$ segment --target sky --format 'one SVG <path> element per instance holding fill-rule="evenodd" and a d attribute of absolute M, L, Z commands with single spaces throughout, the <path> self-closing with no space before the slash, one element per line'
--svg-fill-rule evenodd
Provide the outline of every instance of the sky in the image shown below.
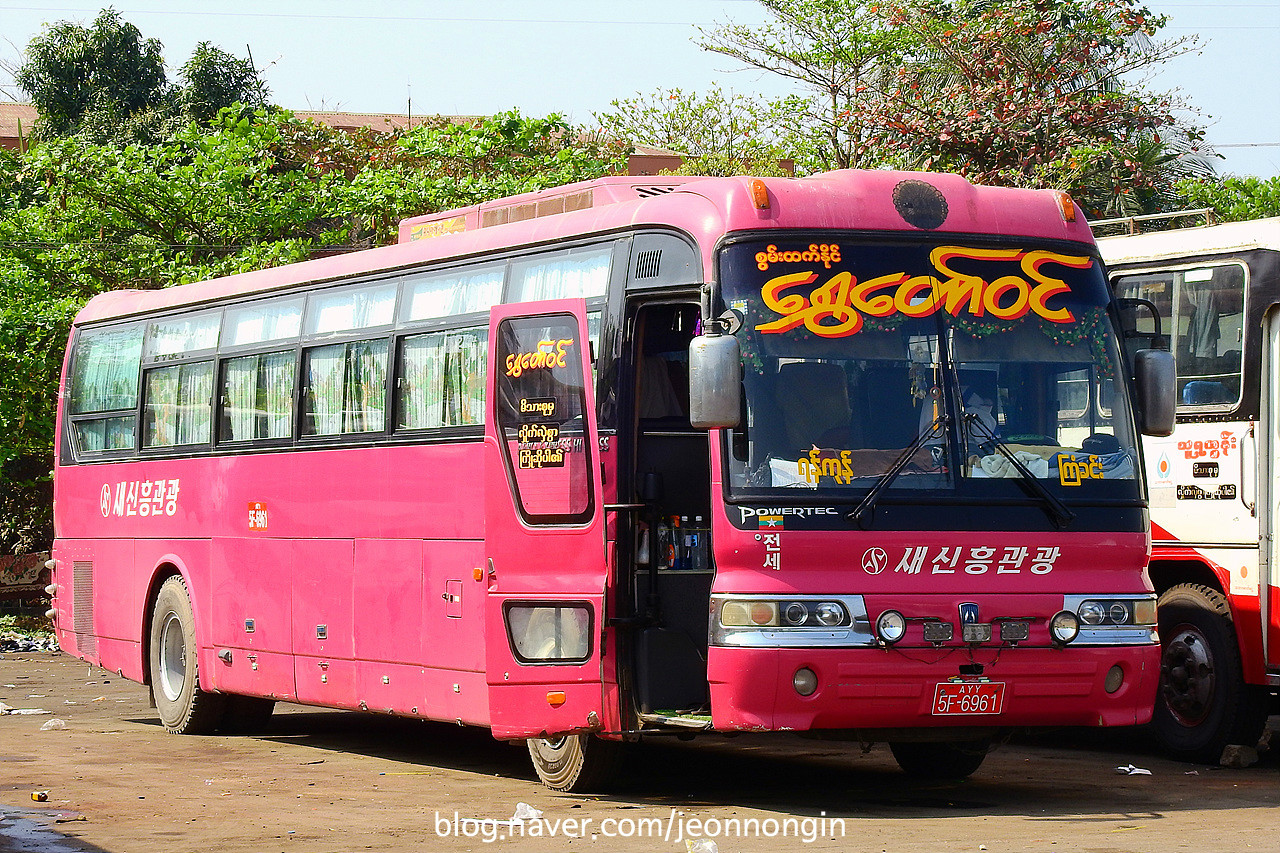
<path fill-rule="evenodd" d="M 698 28 L 729 22 L 755 24 L 766 18 L 756 0 L 470 0 L 215 0 L 116 0 L 113 6 L 145 36 L 160 39 L 172 78 L 201 40 L 240 56 L 250 55 L 270 86 L 272 102 L 294 109 L 427 114 L 489 114 L 514 108 L 531 117 L 557 112 L 577 123 L 587 123 L 613 101 L 668 87 L 703 92 L 713 83 L 738 92 L 780 96 L 788 90 L 784 83 L 697 47 Z M 1147 86 L 1156 91 L 1176 90 L 1197 112 L 1221 158 L 1214 163 L 1219 174 L 1280 176 L 1280 35 L 1280 0 L 1148 0 L 1150 10 L 1171 17 L 1162 37 L 1195 36 L 1201 48 L 1168 63 Z M 0 0 L 0 67 L 20 64 L 24 46 L 44 25 L 66 20 L 89 25 L 106 2 Z M 0 69 L 0 100 L 22 98 L 8 74 Z"/>

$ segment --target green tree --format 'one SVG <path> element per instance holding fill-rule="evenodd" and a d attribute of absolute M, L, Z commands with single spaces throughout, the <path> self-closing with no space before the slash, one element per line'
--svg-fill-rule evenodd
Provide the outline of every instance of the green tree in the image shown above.
<path fill-rule="evenodd" d="M 172 101 L 173 92 L 165 73 L 159 40 L 143 39 L 137 27 L 123 20 L 114 9 L 103 10 L 89 28 L 62 21 L 31 40 L 26 49 L 26 60 L 15 76 L 16 83 L 30 98 L 40 116 L 32 135 L 39 139 L 76 134 L 86 127 L 121 126 L 136 114 L 163 107 Z"/>
<path fill-rule="evenodd" d="M 77 136 L 94 143 L 141 143 L 152 145 L 164 140 L 192 121 L 208 126 L 222 109 L 239 102 L 250 109 L 265 105 L 269 90 L 250 61 L 241 60 L 206 42 L 200 43 L 179 73 L 180 85 L 173 85 L 166 77 L 159 40 L 143 38 L 136 26 L 123 20 L 115 9 L 105 9 L 89 28 L 65 21 L 48 28 L 26 46 L 25 61 L 15 73 L 15 80 L 40 113 L 32 136 L 42 139 Z"/>
<path fill-rule="evenodd" d="M 98 144 L 82 136 L 52 139 L 34 146 L 23 158 L 0 150 L 0 549 L 22 551 L 47 547 L 50 534 L 49 472 L 52 466 L 55 403 L 65 341 L 75 312 L 94 294 L 117 288 L 156 288 L 393 242 L 401 218 L 616 172 L 625 162 L 625 149 L 571 126 L 559 117 L 527 118 L 514 113 L 457 124 L 439 119 L 404 133 L 345 133 L 274 110 L 223 109 L 208 129 L 190 123 L 158 146 Z"/>
<path fill-rule="evenodd" d="M 1147 92 L 1134 78 L 1195 47 L 1192 39 L 1156 40 L 1167 21 L 1133 0 L 763 0 L 772 21 L 756 28 L 727 24 L 703 33 L 702 46 L 795 82 L 803 93 L 773 107 L 773 115 L 793 118 L 787 143 L 809 167 L 886 166 L 956 171 L 979 183 L 1060 188 L 1071 192 L 1095 216 L 1164 209 L 1179 204 L 1178 181 L 1212 173 L 1202 133 L 1174 95 Z"/>
<path fill-rule="evenodd" d="M 1220 180 L 1209 178 L 1185 181 L 1179 184 L 1178 188 L 1190 208 L 1211 208 L 1220 221 L 1228 222 L 1280 216 L 1280 177 L 1265 179 L 1253 177 L 1228 176 Z"/>
<path fill-rule="evenodd" d="M 978 182 L 1002 185 L 1055 186 L 1070 192 L 1093 214 L 1117 215 L 1159 208 L 1172 199 L 1175 180 L 1210 169 L 1205 158 L 1182 156 L 1202 141 L 1202 131 L 1180 119 L 1173 95 L 1151 93 L 1128 81 L 1194 46 L 1187 38 L 1159 42 L 1153 36 L 1167 22 L 1133 0 L 1036 0 L 1032 4 L 1007 0 L 891 0 L 879 8 L 889 24 L 909 36 L 915 48 L 890 85 L 882 90 L 866 121 L 877 128 L 879 144 L 896 160 L 915 166 L 959 172 Z"/>
<path fill-rule="evenodd" d="M 267 106 L 268 89 L 250 59 L 240 59 L 207 42 L 199 42 L 188 62 L 179 70 L 180 92 L 178 100 L 184 113 L 201 124 L 209 125 L 222 109 L 239 103 L 252 109 Z"/>
<path fill-rule="evenodd" d="M 874 98 L 904 50 L 909 47 L 894 29 L 887 26 L 877 0 L 759 0 L 771 19 L 755 28 L 729 22 L 701 32 L 701 47 L 732 58 L 748 66 L 779 76 L 797 85 L 804 96 L 788 98 L 771 106 L 771 112 L 785 129 L 790 146 L 802 156 L 803 165 L 811 169 L 868 167 L 879 164 L 873 128 L 867 127 L 862 120 L 868 99 Z"/>
<path fill-rule="evenodd" d="M 610 110 L 595 116 L 606 136 L 634 144 L 672 150 L 685 156 L 685 162 L 678 172 L 693 175 L 784 174 L 779 162 L 790 158 L 770 105 L 758 98 L 727 92 L 713 85 L 706 94 L 686 93 L 679 89 L 659 89 L 653 94 L 612 101 Z"/>

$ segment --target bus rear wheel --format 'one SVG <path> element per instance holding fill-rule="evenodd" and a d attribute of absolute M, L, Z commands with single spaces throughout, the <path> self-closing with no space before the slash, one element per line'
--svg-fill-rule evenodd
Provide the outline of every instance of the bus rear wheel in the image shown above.
<path fill-rule="evenodd" d="M 169 732 L 180 734 L 210 734 L 218 728 L 225 706 L 223 695 L 202 691 L 199 687 L 198 658 L 192 606 L 185 582 L 180 576 L 173 576 L 164 581 L 157 596 L 151 616 L 149 654 L 152 696 L 162 723 Z"/>
<path fill-rule="evenodd" d="M 1229 604 L 1220 591 L 1203 585 L 1183 584 L 1167 589 L 1158 600 L 1158 629 L 1163 644 L 1159 690 L 1150 727 L 1165 750 L 1181 760 L 1217 764 L 1226 745 L 1256 746 L 1261 736 L 1267 717 L 1267 696 L 1261 688 L 1246 684 Z"/>
<path fill-rule="evenodd" d="M 978 770 L 991 748 L 990 740 L 979 739 L 974 741 L 951 742 L 890 742 L 889 747 L 900 768 L 908 775 L 916 779 L 935 781 L 954 781 L 966 778 Z"/>
<path fill-rule="evenodd" d="M 544 785 L 555 790 L 576 793 L 599 791 L 608 787 L 619 771 L 623 755 L 622 743 L 603 740 L 587 734 L 578 734 L 551 738 L 532 738 L 527 740 L 527 746 L 538 777 Z"/>

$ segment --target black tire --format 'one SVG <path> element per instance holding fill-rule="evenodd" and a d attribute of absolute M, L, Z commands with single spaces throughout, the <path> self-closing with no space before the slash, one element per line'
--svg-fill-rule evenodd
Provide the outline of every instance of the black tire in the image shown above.
<path fill-rule="evenodd" d="M 264 698 L 230 694 L 224 696 L 225 707 L 219 727 L 220 732 L 228 734 L 258 734 L 265 730 L 269 724 L 275 705 L 275 700 Z"/>
<path fill-rule="evenodd" d="M 623 745 L 618 742 L 603 740 L 590 735 L 581 734 L 552 738 L 534 738 L 526 741 L 535 770 L 544 785 L 558 791 L 578 793 L 603 791 L 609 787 L 618 774 L 624 754 Z"/>
<path fill-rule="evenodd" d="M 966 778 L 978 770 L 991 748 L 991 742 L 985 738 L 971 741 L 951 742 L 890 742 L 889 746 L 894 758 L 905 773 L 915 779 L 933 781 L 954 781 Z"/>
<path fill-rule="evenodd" d="M 1245 684 L 1240 654 L 1229 605 L 1222 593 L 1204 585 L 1182 584 L 1165 591 L 1158 600 L 1158 623 L 1162 646 L 1160 682 L 1151 727 L 1162 748 L 1180 760 L 1217 764 L 1226 745 L 1256 746 L 1266 725 L 1267 694 L 1261 687 Z"/>
<path fill-rule="evenodd" d="M 199 687 L 198 659 L 192 606 L 185 583 L 180 576 L 172 576 L 163 583 L 157 596 L 151 619 L 149 656 L 152 695 L 162 724 L 170 732 L 180 734 L 210 734 L 218 728 L 225 706 L 224 697 L 220 694 L 204 692 Z"/>

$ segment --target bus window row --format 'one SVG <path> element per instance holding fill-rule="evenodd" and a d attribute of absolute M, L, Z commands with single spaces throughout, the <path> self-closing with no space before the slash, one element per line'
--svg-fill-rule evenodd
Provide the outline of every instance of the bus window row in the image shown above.
<path fill-rule="evenodd" d="M 478 314 L 507 297 L 507 302 L 580 297 L 600 303 L 609 283 L 613 245 L 584 247 L 438 272 L 422 272 L 165 317 L 79 331 L 74 347 L 67 408 L 78 453 L 120 453 L 128 450 L 291 439 L 296 420 L 298 436 L 333 436 L 482 425 L 487 351 L 487 327 L 439 329 L 399 337 L 393 400 L 394 423 L 389 425 L 387 384 L 393 331 Z M 593 311 L 592 335 L 598 334 L 599 311 Z"/>
<path fill-rule="evenodd" d="M 294 436 L 295 398 L 301 402 L 300 436 L 331 436 L 386 432 L 390 340 L 383 338 L 305 348 L 301 351 L 302 369 L 299 374 L 297 349 L 180 363 L 143 370 L 141 448 L 156 448 L 259 441 L 288 440 Z M 396 431 L 482 425 L 488 329 L 473 328 L 428 333 L 401 338 L 393 403 Z M 87 453 L 135 449 L 135 411 L 138 393 L 116 382 L 111 413 L 74 417 L 77 450 Z M 215 399 L 215 363 L 220 378 Z M 294 394 L 300 380 L 303 393 Z"/>

